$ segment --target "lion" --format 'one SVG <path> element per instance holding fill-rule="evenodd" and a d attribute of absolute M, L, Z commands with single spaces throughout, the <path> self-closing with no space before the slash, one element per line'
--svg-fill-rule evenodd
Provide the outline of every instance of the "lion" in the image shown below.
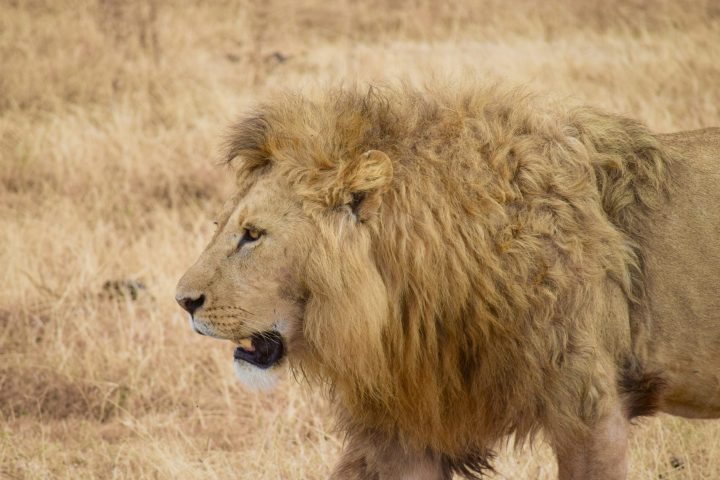
<path fill-rule="evenodd" d="M 205 251 L 178 283 L 176 299 L 188 313 L 195 332 L 233 342 L 236 375 L 252 388 L 270 388 L 286 366 L 327 388 L 347 441 L 332 479 L 449 479 L 455 474 L 478 478 L 491 467 L 493 448 L 512 435 L 519 444 L 541 433 L 556 452 L 560 479 L 626 479 L 629 424 L 634 417 L 660 412 L 709 419 L 720 416 L 720 213 L 720 128 L 656 136 L 640 122 L 588 107 L 558 105 L 520 90 L 470 84 L 463 86 L 336 88 L 311 94 L 285 93 L 270 97 L 231 129 L 226 160 L 237 172 L 237 190 L 218 218 L 216 231 Z"/>

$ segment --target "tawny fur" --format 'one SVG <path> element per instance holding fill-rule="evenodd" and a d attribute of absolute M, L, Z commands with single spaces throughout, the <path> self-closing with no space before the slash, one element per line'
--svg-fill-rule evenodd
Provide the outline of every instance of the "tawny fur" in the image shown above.
<path fill-rule="evenodd" d="M 227 160 L 237 168 L 239 192 L 223 216 L 213 242 L 178 287 L 187 294 L 209 293 L 207 311 L 216 303 L 233 304 L 253 314 L 223 322 L 198 314 L 215 336 L 234 340 L 282 324 L 292 366 L 329 387 L 350 445 L 335 475 L 346 478 L 373 478 L 384 470 L 444 479 L 453 471 L 469 475 L 487 468 L 493 445 L 510 434 L 521 442 L 542 429 L 557 451 L 577 457 L 575 445 L 589 445 L 599 453 L 610 438 L 592 436 L 637 414 L 647 414 L 660 405 L 660 395 L 688 375 L 662 376 L 655 351 L 667 356 L 650 304 L 646 301 L 648 232 L 673 193 L 674 154 L 640 123 L 585 107 L 567 108 L 544 102 L 522 92 L 472 85 L 450 87 L 338 89 L 316 95 L 286 94 L 266 102 L 231 131 Z M 234 258 L 233 240 L 250 220 L 268 223 L 268 243 Z M 670 395 L 679 411 L 692 396 L 684 390 Z M 605 452 L 609 463 L 624 456 L 624 444 Z"/>

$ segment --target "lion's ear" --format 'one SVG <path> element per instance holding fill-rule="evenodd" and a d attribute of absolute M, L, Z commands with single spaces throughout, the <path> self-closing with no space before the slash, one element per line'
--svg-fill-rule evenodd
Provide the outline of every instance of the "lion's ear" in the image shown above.
<path fill-rule="evenodd" d="M 340 179 L 349 200 L 347 204 L 357 219 L 362 222 L 366 221 L 376 213 L 381 203 L 383 194 L 387 189 L 392 179 L 393 173 L 393 168 L 391 160 L 384 152 L 376 150 L 369 150 L 344 165 L 340 172 Z"/>

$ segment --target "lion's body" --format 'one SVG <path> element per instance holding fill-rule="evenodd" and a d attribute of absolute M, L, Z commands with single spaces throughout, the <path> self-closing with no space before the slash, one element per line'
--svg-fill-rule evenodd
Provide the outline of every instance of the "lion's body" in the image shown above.
<path fill-rule="evenodd" d="M 660 372 L 666 386 L 660 399 L 660 408 L 670 413 L 693 417 L 720 417 L 720 128 L 658 136 L 673 160 L 671 172 L 673 187 L 671 195 L 651 216 L 644 231 L 647 280 L 647 300 L 634 316 L 645 330 L 638 337 L 638 353 L 649 370 Z"/>
<path fill-rule="evenodd" d="M 350 444 L 336 474 L 338 478 L 414 477 L 445 478 L 452 470 L 466 473 L 481 470 L 493 445 L 508 434 L 523 439 L 542 429 L 561 457 L 561 471 L 568 477 L 584 475 L 574 450 L 580 446 L 597 457 L 615 460 L 593 435 L 611 421 L 624 428 L 627 418 L 659 409 L 697 416 L 720 416 L 720 245 L 716 240 L 720 231 L 720 152 L 718 130 L 654 137 L 640 123 L 586 109 L 548 109 L 520 95 L 473 87 L 454 92 L 401 89 L 378 92 L 336 91 L 313 100 L 298 96 L 283 96 L 258 109 L 258 114 L 239 125 L 232 138 L 230 157 L 240 157 L 240 189 L 250 190 L 260 176 L 276 179 L 298 202 L 316 237 L 296 239 L 305 249 L 293 266 L 304 313 L 297 326 L 302 345 L 291 360 L 310 376 L 330 384 Z M 366 150 L 383 151 L 390 164 L 355 165 Z M 359 201 L 355 218 L 341 213 Z"/>

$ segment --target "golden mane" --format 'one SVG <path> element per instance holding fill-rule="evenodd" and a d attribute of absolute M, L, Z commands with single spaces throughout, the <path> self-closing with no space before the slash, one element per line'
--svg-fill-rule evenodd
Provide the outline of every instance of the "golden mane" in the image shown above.
<path fill-rule="evenodd" d="M 401 443 L 443 451 L 451 468 L 467 473 L 486 467 L 485 457 L 496 440 L 509 433 L 525 439 L 539 428 L 581 434 L 586 427 L 580 419 L 592 419 L 606 390 L 617 386 L 612 371 L 599 376 L 590 351 L 597 347 L 591 310 L 599 303 L 596 286 L 614 281 L 629 299 L 639 299 L 643 284 L 640 226 L 667 187 L 667 157 L 656 140 L 640 123 L 587 108 L 564 109 L 548 105 L 522 91 L 472 85 L 463 87 L 338 89 L 311 97 L 288 93 L 263 104 L 234 128 L 229 138 L 228 160 L 237 163 L 241 183 L 260 167 L 286 178 L 319 227 L 314 252 L 302 268 L 308 300 L 303 331 L 309 350 L 297 364 L 304 372 L 331 385 L 347 431 L 377 431 L 397 437 Z M 392 173 L 377 169 L 376 178 L 388 181 L 378 213 L 355 229 L 324 213 L 349 203 L 349 163 L 368 150 L 381 150 L 392 160 Z"/>

